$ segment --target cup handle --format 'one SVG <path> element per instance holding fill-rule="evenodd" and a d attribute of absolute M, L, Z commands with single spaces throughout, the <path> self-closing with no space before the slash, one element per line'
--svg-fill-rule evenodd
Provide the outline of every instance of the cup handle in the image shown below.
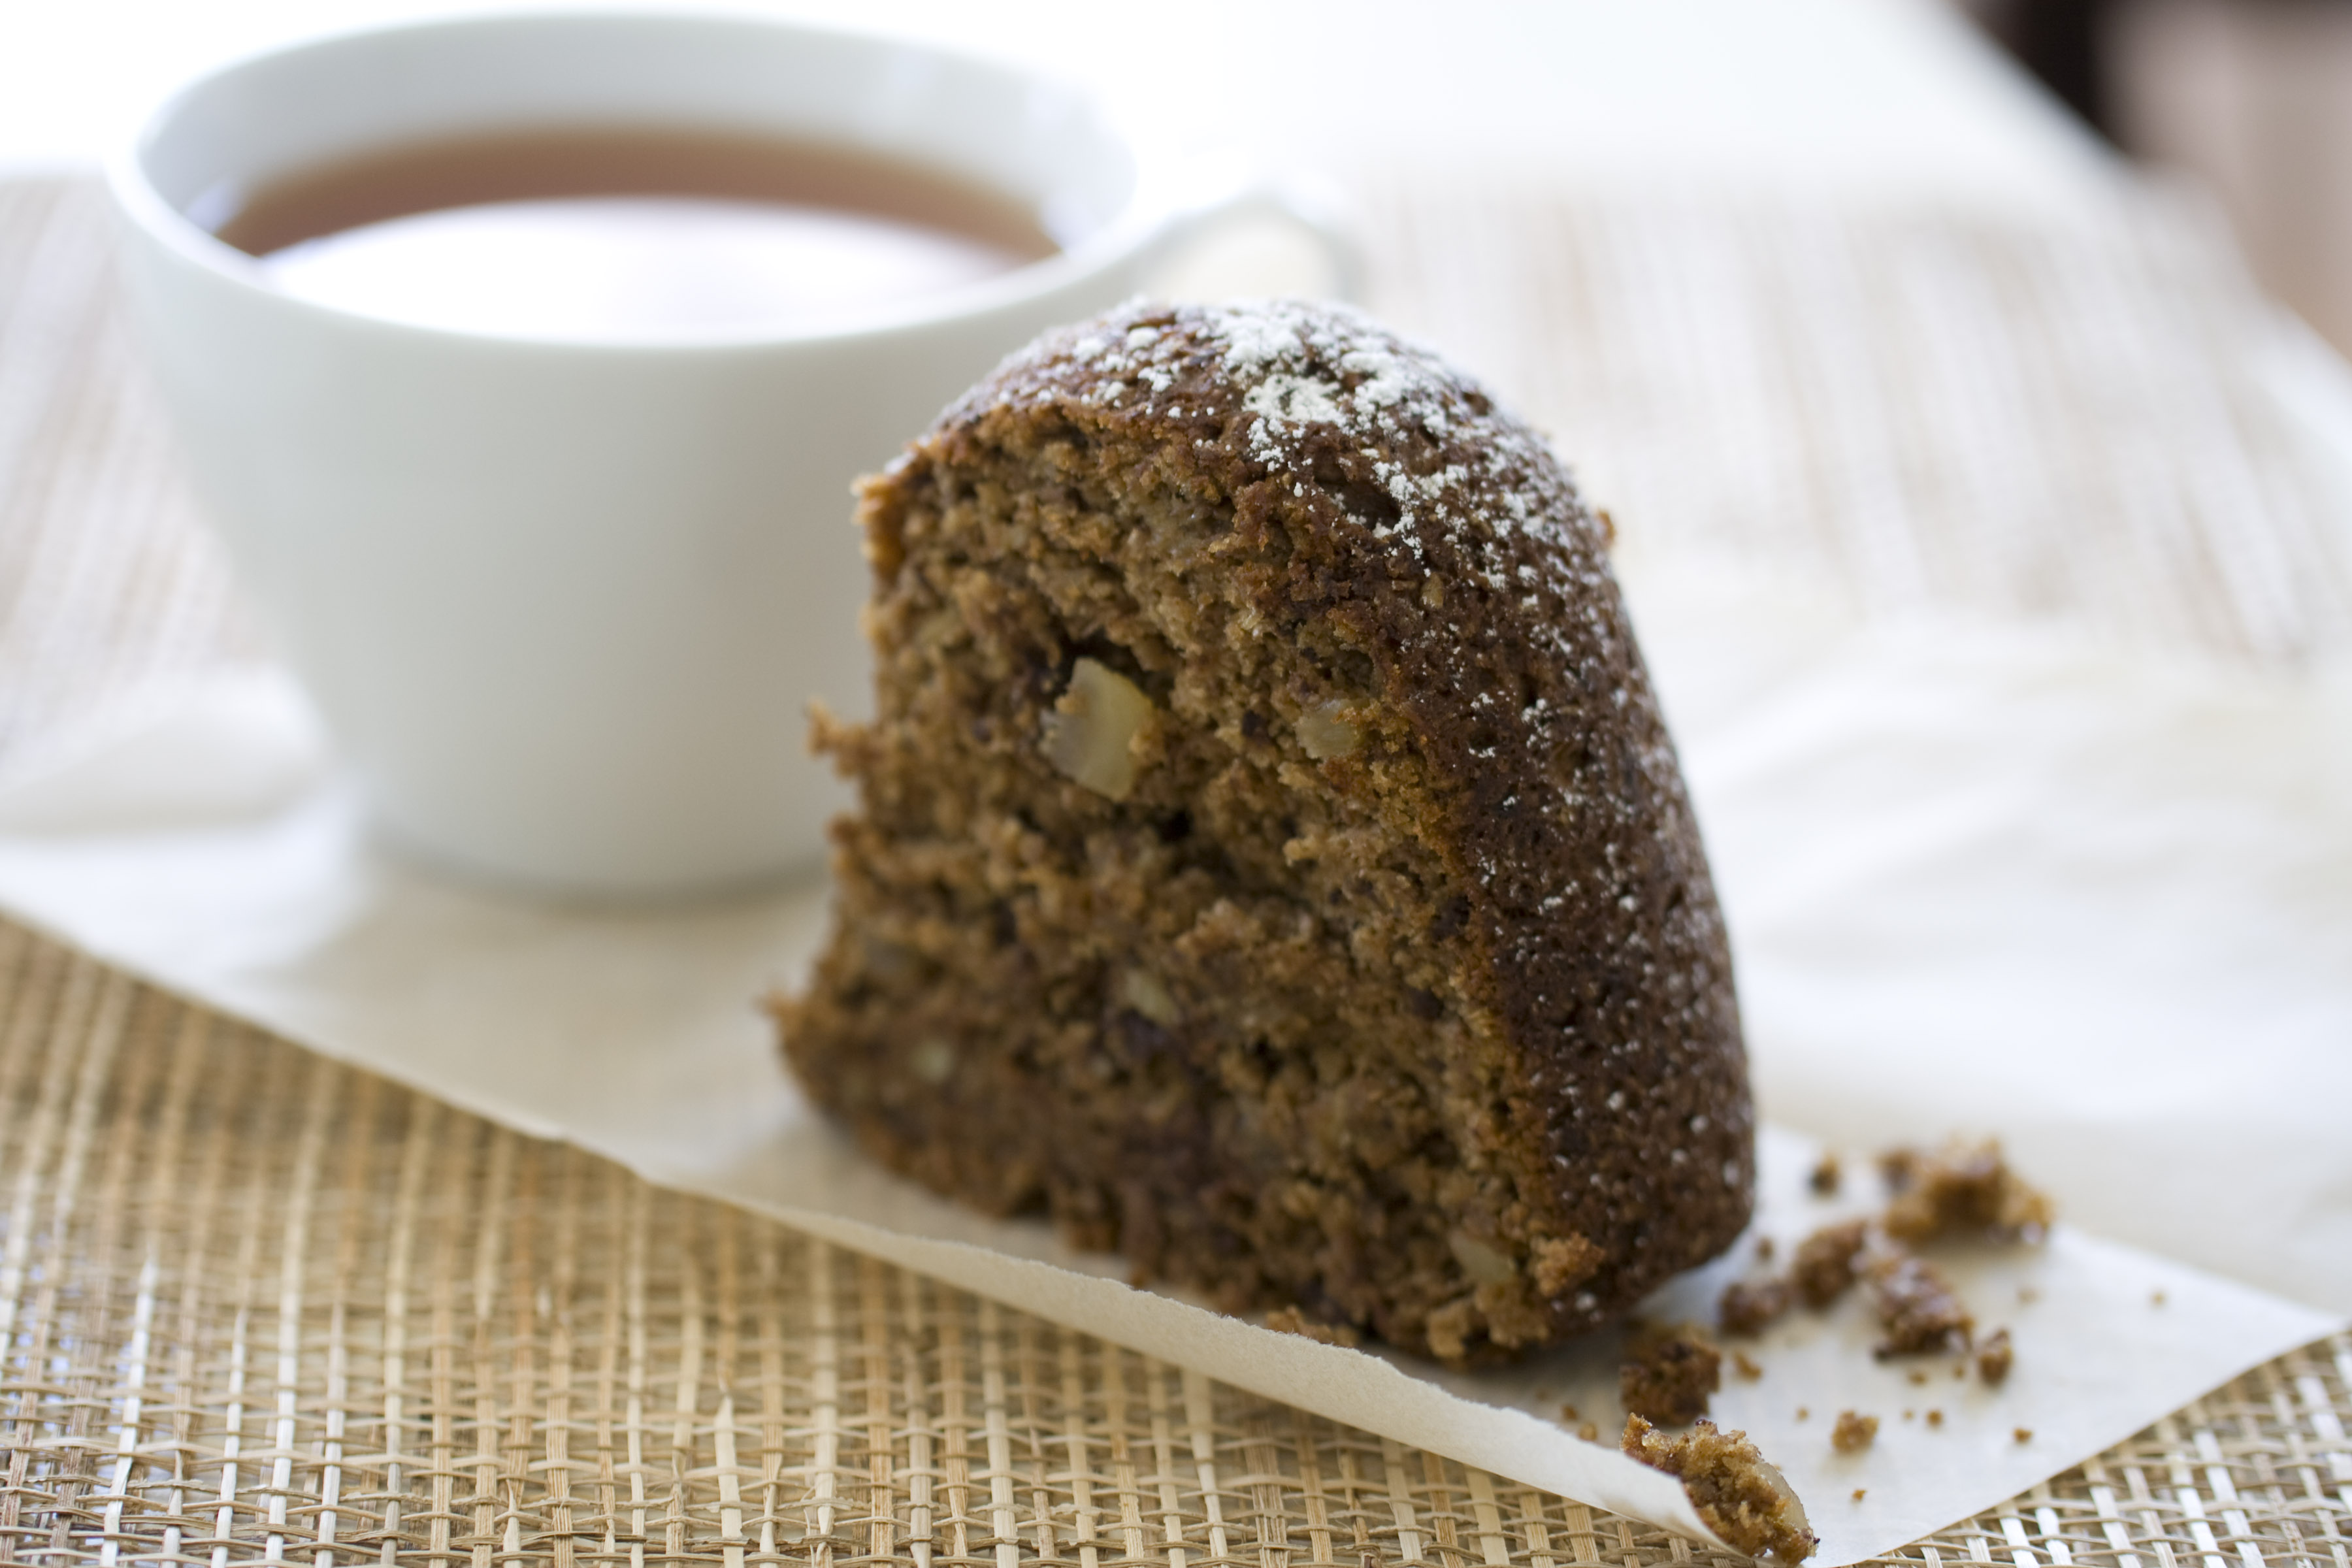
<path fill-rule="evenodd" d="M 1287 224 L 1310 237 L 1321 250 L 1333 279 L 1333 294 L 1341 300 L 1357 303 L 1361 299 L 1366 269 L 1362 245 L 1342 198 L 1328 185 L 1306 176 L 1275 174 L 1255 169 L 1245 173 L 1229 173 L 1202 182 L 1196 194 L 1180 204 L 1145 248 L 1142 259 L 1146 271 L 1163 268 L 1191 247 L 1220 229 L 1239 222 L 1270 219 Z"/>

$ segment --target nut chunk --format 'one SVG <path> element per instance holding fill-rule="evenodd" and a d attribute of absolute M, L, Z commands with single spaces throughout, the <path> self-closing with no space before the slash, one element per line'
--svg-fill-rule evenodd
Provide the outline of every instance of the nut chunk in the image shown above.
<path fill-rule="evenodd" d="M 2053 1219 L 2053 1206 L 2046 1194 L 2020 1179 L 2006 1163 L 1997 1140 L 1973 1145 L 1956 1139 L 1932 1153 L 1906 1149 L 1890 1152 L 1880 1163 L 1896 1194 L 1883 1215 L 1882 1226 L 1894 1239 L 1915 1245 L 1946 1237 L 1980 1235 L 2009 1241 L 2042 1239 Z"/>
<path fill-rule="evenodd" d="M 1743 1431 L 1719 1431 L 1713 1423 L 1702 1420 L 1685 1436 L 1668 1436 L 1658 1432 L 1638 1414 L 1630 1415 L 1620 1446 L 1635 1460 L 1681 1479 L 1698 1518 L 1727 1545 L 1754 1557 L 1769 1553 L 1780 1563 L 1794 1563 L 1811 1555 L 1818 1545 L 1803 1506 L 1779 1469 L 1767 1461 Z"/>
<path fill-rule="evenodd" d="M 1832 1304 L 1856 1279 L 1855 1260 L 1867 1242 L 1866 1223 L 1858 1220 L 1818 1230 L 1799 1246 L 1791 1265 L 1791 1279 L 1805 1304 L 1818 1310 Z"/>
<path fill-rule="evenodd" d="M 1874 1443 L 1879 1426 L 1878 1417 L 1859 1414 L 1850 1409 L 1842 1411 L 1837 1417 L 1831 1439 L 1832 1449 L 1841 1454 L 1853 1454 L 1866 1449 Z"/>
<path fill-rule="evenodd" d="M 1895 1355 L 1944 1351 L 1966 1352 L 1973 1329 L 1973 1318 L 1942 1274 L 1922 1259 L 1897 1253 L 1882 1258 L 1870 1269 L 1876 1308 L 1885 1337 L 1874 1351 L 1882 1359 Z"/>
<path fill-rule="evenodd" d="M 1139 765 L 1133 744 L 1150 721 L 1154 710 L 1150 700 L 1127 678 L 1091 658 L 1076 658 L 1068 688 L 1054 710 L 1044 717 L 1045 752 L 1056 772 L 1111 801 L 1124 801 L 1132 792 Z"/>
<path fill-rule="evenodd" d="M 1627 1339 L 1621 1372 L 1621 1400 L 1625 1409 L 1661 1425 L 1680 1426 L 1707 1412 L 1710 1395 L 1720 1387 L 1721 1353 L 1689 1327 L 1669 1329 L 1640 1324 Z"/>

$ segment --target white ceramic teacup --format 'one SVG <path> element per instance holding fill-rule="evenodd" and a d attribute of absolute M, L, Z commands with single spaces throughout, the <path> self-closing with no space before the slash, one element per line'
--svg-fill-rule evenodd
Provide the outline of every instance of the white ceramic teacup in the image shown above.
<path fill-rule="evenodd" d="M 1211 217 L 1270 198 L 1261 190 L 1207 198 L 1079 92 L 1019 70 L 914 44 L 740 17 L 595 13 L 514 16 L 390 27 L 287 48 L 206 75 L 160 109 L 111 174 L 129 235 L 127 280 L 202 497 L 390 839 L 438 864 L 523 888 L 584 896 L 656 897 L 750 883 L 814 860 L 841 790 L 804 749 L 806 700 L 864 713 L 870 675 L 856 617 L 867 586 L 846 493 L 998 358 L 1035 333 L 1129 296 L 1176 241 Z M 1047 212 L 1065 247 L 1046 260 L 908 302 L 849 331 L 701 334 L 689 341 L 596 343 L 439 330 L 305 302 L 188 216 L 217 194 L 397 144 L 488 132 L 586 122 L 744 132 L 849 143 L 964 176 Z"/>

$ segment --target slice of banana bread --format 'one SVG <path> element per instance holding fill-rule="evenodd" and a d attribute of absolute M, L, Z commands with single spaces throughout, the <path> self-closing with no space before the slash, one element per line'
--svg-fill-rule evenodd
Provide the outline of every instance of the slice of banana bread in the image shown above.
<path fill-rule="evenodd" d="M 860 727 L 819 719 L 819 741 L 860 790 L 861 809 L 835 826 L 838 924 L 805 994 L 776 1004 L 788 1058 L 811 1094 L 887 1164 L 991 1212 L 1045 1208 L 1083 1246 L 1123 1249 L 1139 1271 L 1202 1289 L 1230 1310 L 1288 1308 L 1461 1363 L 1540 1344 L 1616 1318 L 1661 1280 L 1725 1248 L 1751 1212 L 1753 1123 L 1724 932 L 1682 782 L 1604 555 L 1608 534 L 1540 440 L 1461 375 L 1349 311 L 1275 303 L 1217 309 L 1131 307 L 1048 336 L 1006 363 L 860 495 L 875 586 L 877 718 Z"/>

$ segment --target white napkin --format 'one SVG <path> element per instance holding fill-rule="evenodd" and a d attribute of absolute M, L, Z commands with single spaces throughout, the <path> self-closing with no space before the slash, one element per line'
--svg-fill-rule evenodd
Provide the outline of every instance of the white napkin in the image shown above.
<path fill-rule="evenodd" d="M 1847 626 L 1776 586 L 1637 581 L 1637 612 L 1685 758 L 1728 908 L 1767 1110 L 1862 1151 L 1958 1129 L 1998 1131 L 2094 1226 L 2339 1307 L 2352 1299 L 2352 1267 L 2326 1245 L 2352 1220 L 2344 1139 L 2327 1136 L 2352 1084 L 2352 797 L 2313 772 L 2342 763 L 2342 694 L 2132 664 L 2014 631 L 1934 626 L 1895 637 Z M 755 999 L 804 963 L 824 929 L 822 889 L 668 912 L 557 910 L 441 882 L 373 853 L 299 696 L 273 675 L 194 687 L 106 726 L 0 790 L 0 906 L 163 984 L 527 1131 L 572 1139 L 663 1182 L 715 1194 L 1136 1349 L 1576 1499 L 1697 1534 L 1679 1487 L 1615 1453 L 1614 1346 L 1607 1336 L 1515 1370 L 1473 1375 L 1311 1343 L 1119 1283 L 1118 1260 L 1069 1254 L 1043 1225 L 985 1221 L 877 1172 L 810 1114 L 780 1070 Z M 1999 1392 L 1949 1377 L 1924 1389 L 1866 1353 L 1874 1331 L 1856 1301 L 1824 1318 L 1801 1312 L 1748 1349 L 1765 1376 L 1727 1382 L 1717 1412 L 1752 1434 L 1810 1503 L 1826 1568 L 1891 1550 L 2088 1457 L 2244 1369 L 2327 1331 L 2330 1317 L 2067 1226 L 2045 1248 L 1959 1256 L 1951 1271 L 1987 1325 L 2012 1328 L 2019 1368 Z M 1766 1138 L 1763 1229 L 1786 1246 L 1835 1211 L 1801 1190 L 1811 1144 L 1782 1132 Z M 1656 1302 L 1658 1312 L 1704 1318 L 1747 1247 Z M 1881 1416 L 1878 1446 L 1857 1458 L 1833 1456 L 1826 1431 L 1842 1407 Z M 1578 1440 L 1561 1402 L 1600 1427 L 1601 1445 Z"/>

